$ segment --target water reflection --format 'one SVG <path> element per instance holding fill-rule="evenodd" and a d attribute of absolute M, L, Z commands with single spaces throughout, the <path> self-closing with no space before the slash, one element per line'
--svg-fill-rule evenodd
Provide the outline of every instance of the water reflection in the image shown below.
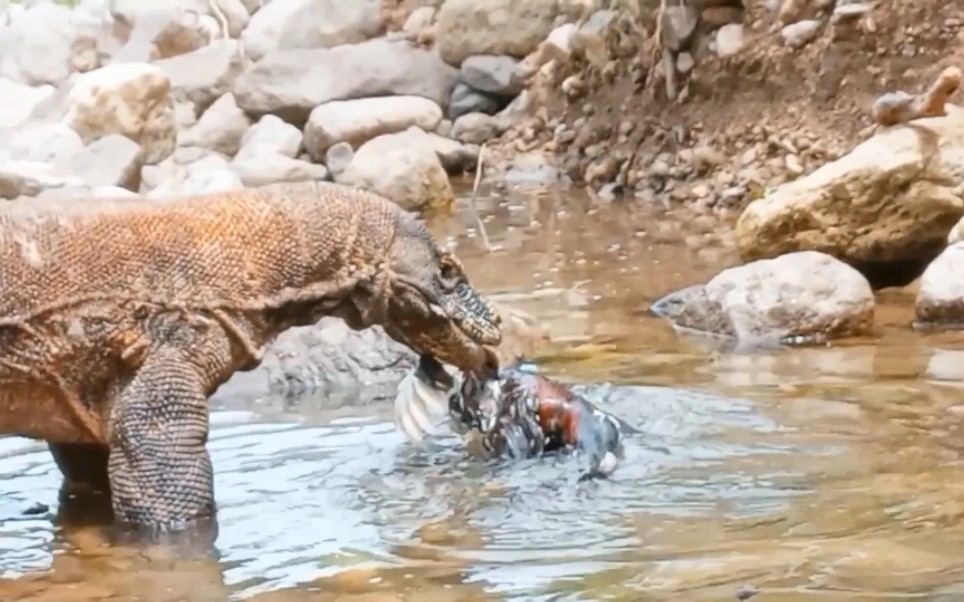
<path fill-rule="evenodd" d="M 474 238 L 460 234 L 474 220 L 464 206 L 453 220 L 432 224 L 438 234 L 452 236 L 475 279 L 513 305 L 540 316 L 557 343 L 539 358 L 548 373 L 571 384 L 642 431 L 628 442 L 625 460 L 610 480 L 577 483 L 578 466 L 562 457 L 499 465 L 468 460 L 453 436 L 423 447 L 408 445 L 392 426 L 388 404 L 353 409 L 341 399 L 305 398 L 292 405 L 275 399 L 226 399 L 213 408 L 210 447 L 215 467 L 220 529 L 218 561 L 182 561 L 107 545 L 98 529 L 56 526 L 60 478 L 43 444 L 0 438 L 0 591 L 0 599 L 45 602 L 121 600 L 206 602 L 247 598 L 262 602 L 424 600 L 730 600 L 745 583 L 760 588 L 759 600 L 964 600 L 964 469 L 960 461 L 962 341 L 951 334 L 921 336 L 907 331 L 906 298 L 881 306 L 878 338 L 803 349 L 731 349 L 681 336 L 640 310 L 670 290 L 707 279 L 733 259 L 725 225 L 694 219 L 676 221 L 615 206 L 586 216 L 587 201 L 534 196 L 508 207 L 482 202 L 489 237 L 500 250 L 486 252 Z M 25 515 L 41 503 L 50 511 Z"/>

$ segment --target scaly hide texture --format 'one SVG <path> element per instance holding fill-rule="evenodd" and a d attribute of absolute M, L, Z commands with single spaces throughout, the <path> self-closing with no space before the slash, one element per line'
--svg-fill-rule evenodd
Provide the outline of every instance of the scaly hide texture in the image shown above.
<path fill-rule="evenodd" d="M 381 323 L 389 335 L 418 352 L 478 373 L 493 369 L 494 355 L 486 348 L 501 341 L 500 318 L 470 286 L 457 258 L 439 248 L 422 224 L 391 202 L 373 194 L 328 183 L 308 182 L 210 194 L 177 200 L 77 199 L 30 208 L 11 203 L 0 212 L 0 432 L 46 440 L 69 486 L 109 491 L 116 521 L 156 532 L 169 532 L 215 514 L 211 464 L 206 448 L 208 428 L 207 398 L 236 371 L 252 369 L 261 361 L 263 347 L 288 327 L 313 323 L 325 315 L 340 316 L 355 330 Z"/>

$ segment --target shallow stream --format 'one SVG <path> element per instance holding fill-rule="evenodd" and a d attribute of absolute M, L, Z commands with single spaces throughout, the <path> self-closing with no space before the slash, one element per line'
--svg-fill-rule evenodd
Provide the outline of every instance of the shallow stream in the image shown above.
<path fill-rule="evenodd" d="M 328 601 L 587 600 L 736 600 L 741 589 L 761 602 L 796 601 L 964 600 L 964 464 L 960 461 L 964 415 L 964 335 L 919 336 L 908 330 L 912 292 L 887 292 L 880 301 L 877 338 L 809 349 L 727 350 L 678 336 L 643 310 L 666 292 L 704 280 L 736 261 L 728 245 L 728 225 L 706 218 L 630 210 L 617 204 L 593 210 L 584 198 L 546 193 L 478 201 L 493 251 L 486 251 L 465 202 L 456 218 L 432 221 L 436 234 L 453 240 L 479 288 L 538 316 L 556 342 L 541 358 L 544 372 L 583 389 L 590 398 L 643 431 L 627 443 L 627 456 L 610 481 L 576 483 L 576 464 L 556 457 L 490 467 L 465 458 L 454 439 L 440 439 L 429 449 L 412 448 L 393 427 L 388 406 L 359 408 L 357 416 L 331 415 L 322 399 L 303 399 L 297 412 L 278 413 L 275 403 L 224 402 L 212 409 L 211 449 L 219 508 L 218 561 L 164 561 L 106 545 L 96 529 L 55 527 L 59 474 L 42 443 L 0 438 L 0 601 L 61 602 L 101 601 L 202 602 L 248 599 L 260 602 Z"/>

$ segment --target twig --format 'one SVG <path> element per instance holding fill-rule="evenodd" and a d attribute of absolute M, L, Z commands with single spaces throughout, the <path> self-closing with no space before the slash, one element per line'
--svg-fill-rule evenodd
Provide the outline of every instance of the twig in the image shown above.
<path fill-rule="evenodd" d="M 646 81 L 647 85 L 651 84 L 653 76 L 657 67 L 663 61 L 658 61 L 657 58 L 663 49 L 662 34 L 663 36 L 663 23 L 667 6 L 667 0 L 660 0 L 660 4 L 656 19 L 656 27 L 654 35 L 654 44 L 650 60 L 650 66 L 647 74 Z"/>
<path fill-rule="evenodd" d="M 491 252 L 492 250 L 487 233 L 478 211 L 476 202 L 478 189 L 480 185 L 486 147 L 484 142 L 480 147 L 471 199 L 471 204 L 474 218 L 483 242 L 486 251 Z"/>

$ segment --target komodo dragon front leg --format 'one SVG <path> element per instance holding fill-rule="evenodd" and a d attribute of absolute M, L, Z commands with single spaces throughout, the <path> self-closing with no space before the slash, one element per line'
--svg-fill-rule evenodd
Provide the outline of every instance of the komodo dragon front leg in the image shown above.
<path fill-rule="evenodd" d="M 179 527 L 199 519 L 213 517 L 215 510 L 212 464 L 206 446 L 208 434 L 207 386 L 197 367 L 181 349 L 163 346 L 152 352 L 112 405 L 108 429 L 109 462 L 108 469 L 115 521 L 160 529 Z"/>

